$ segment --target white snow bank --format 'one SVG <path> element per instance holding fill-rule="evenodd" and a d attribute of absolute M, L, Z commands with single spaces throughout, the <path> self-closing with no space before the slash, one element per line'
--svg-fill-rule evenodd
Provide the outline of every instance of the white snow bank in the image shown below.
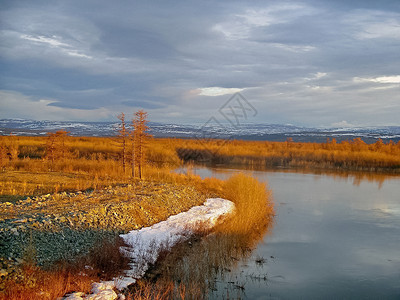
<path fill-rule="evenodd" d="M 131 231 L 129 233 L 121 235 L 125 242 L 130 247 L 125 247 L 121 249 L 123 253 L 132 259 L 130 266 L 130 270 L 126 271 L 126 277 L 117 280 L 117 288 L 120 289 L 124 288 L 130 284 L 135 282 L 135 279 L 141 278 L 145 273 L 150 265 L 155 263 L 161 250 L 168 250 L 178 242 L 189 238 L 199 226 L 205 229 L 209 229 L 217 224 L 221 217 L 232 212 L 234 208 L 234 204 L 230 201 L 220 198 L 210 198 L 203 205 L 194 207 L 188 211 L 170 217 L 165 221 L 158 223 L 153 226 Z"/>
<path fill-rule="evenodd" d="M 204 229 L 209 229 L 215 226 L 221 219 L 222 217 L 234 211 L 234 202 L 220 198 L 209 198 L 203 205 L 194 207 L 188 211 L 170 217 L 165 221 L 158 223 L 153 226 L 131 231 L 129 233 L 121 235 L 128 247 L 121 248 L 122 253 L 130 257 L 132 261 L 130 264 L 131 269 L 125 272 L 127 276 L 116 278 L 112 281 L 97 283 L 93 283 L 92 288 L 92 294 L 88 295 L 81 293 L 74 293 L 64 298 L 65 300 L 90 299 L 104 300 L 120 298 L 124 298 L 122 294 L 118 295 L 113 290 L 114 287 L 120 290 L 135 282 L 144 275 L 148 269 L 150 264 L 154 264 L 158 257 L 160 251 L 169 249 L 179 242 L 189 238 L 200 226 Z"/>
<path fill-rule="evenodd" d="M 73 293 L 64 298 L 64 300 L 83 300 L 81 299 L 90 300 L 114 300 L 118 298 L 119 296 L 114 292 L 115 285 L 114 281 L 103 281 L 105 282 L 97 283 L 93 283 L 92 286 L 92 294 L 86 295 L 84 293 L 80 292 Z M 120 298 L 124 298 L 122 297 L 120 296 Z"/>

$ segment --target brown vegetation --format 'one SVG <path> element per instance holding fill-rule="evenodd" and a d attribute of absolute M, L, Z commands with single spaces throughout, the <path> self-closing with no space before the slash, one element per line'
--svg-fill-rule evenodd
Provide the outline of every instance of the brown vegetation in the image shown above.
<path fill-rule="evenodd" d="M 340 143 L 336 143 L 335 139 L 329 140 L 325 143 L 299 143 L 289 140 L 285 142 L 237 141 L 226 141 L 216 140 L 212 141 L 192 140 L 182 140 L 176 147 L 179 157 L 185 161 L 208 162 L 219 164 L 238 166 L 243 165 L 250 167 L 292 167 L 347 170 L 380 171 L 400 173 L 400 141 L 396 144 L 390 142 L 386 144 L 379 140 L 373 144 L 366 144 L 359 138 L 349 141 L 344 141 Z"/>
<path fill-rule="evenodd" d="M 211 250 L 214 254 L 213 264 L 220 260 L 226 260 L 226 255 L 238 257 L 240 253 L 253 246 L 263 233 L 261 229 L 266 223 L 265 214 L 271 215 L 272 207 L 267 200 L 265 186 L 243 175 L 238 175 L 226 183 L 216 179 L 207 179 L 202 181 L 200 177 L 190 174 L 186 175 L 171 173 L 166 168 L 148 168 L 146 177 L 155 180 L 193 187 L 209 196 L 216 196 L 231 197 L 238 207 L 238 216 L 217 229 L 218 234 L 209 239 L 207 244 L 223 248 Z M 51 299 L 69 292 L 78 291 L 88 292 L 91 282 L 101 280 L 107 267 L 108 254 L 103 250 L 98 253 L 91 252 L 85 259 L 78 259 L 76 263 L 61 264 L 49 270 L 40 268 L 33 264 L 21 269 L 22 281 L 8 278 L 6 284 L 7 288 L 1 295 L 7 299 L 23 299 L 28 295 L 33 299 Z M 135 287 L 130 296 L 134 299 L 161 299 L 165 298 L 200 299 L 204 293 L 199 284 L 191 282 L 178 283 L 169 279 L 154 282 L 145 281 Z M 22 173 L 15 171 L 7 171 L 8 174 L 12 173 L 16 176 L 14 180 Z M 258 232 L 258 238 L 247 233 L 251 228 L 253 232 Z M 44 178 L 52 176 L 53 172 L 42 174 Z M 114 254 L 118 254 L 117 248 L 111 248 Z M 257 207 L 256 211 L 251 212 L 251 207 Z M 92 266 L 88 272 L 84 266 Z M 117 264 L 119 270 L 124 269 L 121 265 Z M 59 176 L 65 176 L 65 173 L 57 173 Z M 100 247 L 105 250 L 109 245 Z M 107 256 L 98 257 L 102 253 Z M 75 205 L 80 203 L 74 200 Z M 55 284 L 48 285 L 49 281 Z M 114 260 L 119 260 L 118 255 Z M 81 270 L 85 270 L 83 276 Z M 55 181 L 61 180 L 60 177 Z M 190 254 L 195 257 L 194 253 Z M 99 202 L 103 202 L 100 198 Z"/>
<path fill-rule="evenodd" d="M 211 234 L 199 228 L 198 234 L 187 241 L 179 244 L 170 251 L 163 254 L 155 267 L 148 273 L 146 278 L 141 280 L 139 285 L 132 286 L 130 293 L 135 297 L 145 289 L 148 299 L 157 298 L 160 292 L 166 290 L 178 290 L 189 291 L 184 299 L 200 299 L 207 298 L 207 293 L 215 287 L 216 276 L 229 272 L 237 266 L 241 259 L 249 257 L 252 251 L 262 239 L 273 224 L 274 211 L 271 196 L 265 185 L 253 178 L 242 174 L 236 174 L 226 181 L 214 180 L 213 187 L 221 191 L 218 195 L 234 201 L 236 208 L 235 214 L 213 229 Z M 171 287 L 171 279 L 174 284 Z M 178 296 L 172 299 L 180 299 Z"/>
<path fill-rule="evenodd" d="M 208 240 L 207 245 L 219 246 L 211 250 L 213 257 L 212 263 L 219 264 L 218 260 L 230 260 L 231 256 L 240 257 L 241 253 L 254 246 L 263 234 L 269 216 L 273 213 L 272 206 L 264 185 L 251 178 L 241 175 L 237 175 L 227 182 L 215 179 L 201 180 L 198 176 L 169 173 L 165 173 L 162 177 L 163 182 L 170 182 L 192 186 L 207 192 L 211 196 L 231 197 L 237 207 L 237 215 L 216 230 L 217 234 Z M 5 281 L 6 287 L 0 297 L 7 299 L 24 299 L 28 294 L 31 299 L 52 299 L 73 291 L 89 292 L 91 282 L 106 278 L 110 279 L 120 270 L 127 269 L 118 251 L 119 243 L 106 243 L 95 248 L 89 254 L 72 262 L 61 263 L 48 269 L 43 269 L 32 263 L 34 259 L 25 259 L 29 264 L 23 266 L 20 271 L 21 279 L 9 278 Z M 155 283 L 145 280 L 134 288 L 131 292 L 132 299 L 163 299 L 167 298 L 182 299 L 201 299 L 204 292 L 198 283 L 188 282 L 179 283 L 170 279 L 164 279 Z M 73 199 L 74 205 L 81 207 L 78 200 Z M 29 251 L 30 256 L 34 258 L 34 249 Z M 257 207 L 256 211 L 251 212 L 251 207 Z M 97 202 L 105 202 L 100 198 Z M 208 260 L 201 254 L 205 262 Z M 196 253 L 190 252 L 193 257 Z M 159 204 L 154 206 L 162 208 Z M 51 214 L 48 210 L 45 214 Z M 257 234 L 249 234 L 250 231 Z M 198 263 L 193 270 L 197 269 Z"/>
<path fill-rule="evenodd" d="M 339 143 L 334 140 L 322 144 L 312 143 L 232 141 L 207 141 L 166 138 L 164 139 L 148 139 L 146 146 L 137 157 L 140 162 L 142 175 L 151 179 L 163 180 L 167 178 L 171 168 L 176 168 L 184 162 L 220 163 L 230 166 L 252 168 L 291 167 L 325 170 L 363 170 L 388 172 L 396 174 L 400 172 L 400 144 L 378 142 L 368 145 L 360 139 Z M 132 172 L 129 172 L 128 155 L 130 146 L 122 146 L 127 136 L 126 132 L 115 138 L 73 137 L 64 134 L 45 137 L 0 136 L 0 196 L 3 200 L 12 199 L 25 195 L 34 195 L 64 191 L 99 189 L 106 186 L 132 182 Z M 55 136 L 62 140 L 56 143 L 59 150 L 51 152 L 49 148 L 49 139 Z"/>
<path fill-rule="evenodd" d="M 60 130 L 54 133 L 51 132 L 47 133 L 48 138 L 47 138 L 45 154 L 46 153 L 45 159 L 46 159 L 51 161 L 51 165 L 53 165 L 56 160 L 64 159 L 68 157 L 69 152 L 67 148 L 66 147 L 65 142 L 67 135 L 69 132 L 62 130 Z"/>
<path fill-rule="evenodd" d="M 112 199 L 116 197 L 116 210 L 126 199 L 122 196 L 106 194 L 103 200 L 99 194 L 102 188 L 112 186 L 111 193 L 123 188 L 118 186 L 132 186 L 133 193 L 141 193 L 150 199 L 146 202 L 132 195 L 129 200 L 138 202 L 132 206 L 132 213 L 136 212 L 135 219 L 138 221 L 130 226 L 151 225 L 147 221 L 150 213 L 153 224 L 171 215 L 187 209 L 192 205 L 198 205 L 204 200 L 204 196 L 187 189 L 198 200 L 190 202 L 187 196 L 182 197 L 176 192 L 170 195 L 175 199 L 167 203 L 163 190 L 153 191 L 146 188 L 143 192 L 138 186 L 145 186 L 151 180 L 165 184 L 170 183 L 176 186 L 192 187 L 208 194 L 213 193 L 205 184 L 213 180 L 202 181 L 198 176 L 187 176 L 171 173 L 168 165 L 178 166 L 179 158 L 170 156 L 170 152 L 162 150 L 160 146 L 146 149 L 149 159 L 152 159 L 142 171 L 148 181 L 143 182 L 124 172 L 120 159 L 120 145 L 110 138 L 96 138 L 70 137 L 65 134 L 54 134 L 47 137 L 28 138 L 24 137 L 0 137 L 0 144 L 5 155 L 0 173 L 0 192 L 2 201 L 16 202 L 15 206 L 6 203 L 4 218 L 15 218 L 16 213 L 27 221 L 25 228 L 36 221 L 33 216 L 23 217 L 21 208 L 13 209 L 17 204 L 22 205 L 26 196 L 90 189 L 98 190 L 97 194 L 89 199 L 83 198 L 83 193 L 69 199 L 59 194 L 49 196 L 44 209 L 39 212 L 51 217 L 52 210 L 57 210 L 57 220 L 66 219 L 59 216 L 62 212 L 68 213 L 77 210 L 86 210 L 86 206 L 94 208 L 88 211 L 88 217 L 97 206 L 106 205 L 111 214 Z M 69 261 L 45 270 L 35 264 L 33 259 L 18 270 L 18 277 L 2 276 L 3 286 L 0 297 L 7 299 L 53 299 L 75 290 L 87 292 L 92 281 L 99 281 L 106 273 L 104 269 L 108 258 L 100 257 L 92 252 L 84 259 L 80 259 L 75 263 Z M 35 205 L 45 202 L 41 199 L 33 202 L 29 201 L 26 213 L 35 213 Z M 92 266 L 88 272 L 84 267 L 91 264 L 90 258 L 94 258 L 97 266 Z M 110 251 L 119 255 L 118 245 Z M 118 270 L 125 270 L 119 264 L 114 264 Z M 12 150 L 20 156 L 10 155 Z M 103 255 L 107 251 L 100 251 Z M 101 250 L 108 248 L 102 246 Z"/>
<path fill-rule="evenodd" d="M 117 142 L 121 143 L 120 144 L 121 152 L 121 158 L 122 162 L 123 172 L 125 175 L 127 161 L 128 151 L 129 134 L 129 130 L 127 128 L 125 118 L 125 113 L 120 113 L 122 114 L 118 115 L 118 119 L 121 121 L 119 130 L 118 131 L 118 137 Z"/>
<path fill-rule="evenodd" d="M 171 139 L 149 139 L 145 148 L 137 147 L 138 153 L 135 160 L 141 165 L 141 172 L 144 176 L 157 173 L 161 169 L 180 166 L 181 161 L 189 161 L 219 163 L 233 166 L 262 167 L 298 167 L 326 169 L 383 171 L 396 173 L 400 172 L 400 143 L 391 143 L 385 144 L 381 141 L 367 145 L 360 139 L 338 143 L 333 140 L 323 144 L 313 143 L 277 142 L 233 141 L 226 142 L 217 140 L 211 141 Z M 15 171 L 24 171 L 37 173 L 50 171 L 72 174 L 85 177 L 86 186 L 80 186 L 81 189 L 103 184 L 107 185 L 113 182 L 129 182 L 131 175 L 125 172 L 127 158 L 126 153 L 126 146 L 121 148 L 120 140 L 126 137 L 113 138 L 74 137 L 62 135 L 62 147 L 54 153 L 49 150 L 48 142 L 50 138 L 40 137 L 30 137 L 4 136 L 0 137 L 0 162 L 2 170 Z"/>
<path fill-rule="evenodd" d="M 204 298 L 204 294 L 200 290 L 194 281 L 190 286 L 180 283 L 176 283 L 172 280 L 162 280 L 155 282 L 151 282 L 147 280 L 139 280 L 135 285 L 134 289 L 127 295 L 126 300 L 153 300 L 176 299 L 181 299 L 183 300 L 188 299 L 199 300 Z"/>
<path fill-rule="evenodd" d="M 192 206 L 201 204 L 206 197 L 189 186 L 203 185 L 199 177 L 184 176 L 176 174 L 165 174 L 163 183 L 146 181 L 124 186 L 117 186 L 107 190 L 88 193 L 73 193 L 74 196 L 61 194 L 44 196 L 32 201 L 22 200 L 13 205 L 3 205 L 1 217 L 5 219 L 24 219 L 24 230 L 31 228 L 38 228 L 32 230 L 46 230 L 55 231 L 60 230 L 59 225 L 66 224 L 73 230 L 80 231 L 88 227 L 98 230 L 116 230 L 115 237 L 121 232 L 126 232 L 132 229 L 148 226 L 165 219 L 170 215 L 185 211 Z M 68 292 L 77 291 L 89 292 L 91 282 L 97 282 L 103 279 L 112 279 L 118 271 L 129 269 L 119 251 L 120 241 L 110 243 L 107 238 L 102 244 L 96 245 L 85 257 L 64 261 L 55 265 L 46 265 L 44 269 L 35 264 L 36 250 L 33 246 L 28 246 L 23 261 L 27 263 L 17 272 L 17 277 L 13 271 L 6 270 L 11 276 L 3 277 L 4 284 L 0 289 L 0 299 L 26 299 L 26 295 L 30 295 L 28 299 L 54 299 Z M 33 219 L 38 215 L 55 216 L 39 226 L 40 220 Z M 94 223 L 90 221 L 93 215 L 98 221 Z M 176 184 L 166 184 L 165 181 L 173 182 Z M 181 183 L 186 183 L 184 187 Z"/>
<path fill-rule="evenodd" d="M 136 165 L 138 169 L 138 175 L 141 180 L 143 176 L 143 170 L 145 163 L 145 150 L 148 138 L 151 136 L 146 132 L 148 128 L 147 123 L 147 113 L 142 110 L 140 110 L 135 113 L 135 117 L 132 122 L 133 128 L 133 144 L 132 142 L 133 147 L 132 170 L 132 176 L 135 177 L 135 170 Z"/>
<path fill-rule="evenodd" d="M 3 285 L 3 289 L 0 293 L 0 299 L 24 300 L 27 299 L 47 299 L 52 300 L 71 292 L 80 291 L 88 293 L 93 282 L 97 282 L 103 279 L 108 279 L 121 274 L 121 270 L 128 269 L 129 260 L 120 254 L 119 249 L 124 244 L 121 238 L 117 237 L 114 241 L 107 240 L 101 241 L 97 247 L 91 250 L 89 254 L 79 257 L 74 262 L 61 262 L 55 265 L 50 269 L 44 269 L 37 266 L 32 258 L 28 259 L 25 256 L 25 262 L 17 272 L 11 276 L 5 278 Z M 26 255 L 32 255 L 32 252 Z"/>
<path fill-rule="evenodd" d="M 334 140 L 324 143 L 266 142 L 225 141 L 217 140 L 150 139 L 146 135 L 146 114 L 137 114 L 131 132 L 125 122 L 125 116 L 120 114 L 121 128 L 116 138 L 71 137 L 64 131 L 49 133 L 47 137 L 0 136 L 0 200 L 12 202 L 26 196 L 91 189 L 97 190 L 105 187 L 125 184 L 140 183 L 140 179 L 135 178 L 135 168 L 139 177 L 159 182 L 190 186 L 208 196 L 220 196 L 234 201 L 237 208 L 237 215 L 216 228 L 213 234 L 189 247 L 184 247 L 185 260 L 178 259 L 180 250 L 166 255 L 157 272 L 158 284 L 153 284 L 152 279 L 145 280 L 132 291 L 130 297 L 137 299 L 162 299 L 166 295 L 174 298 L 203 295 L 212 275 L 228 266 L 234 267 L 236 258 L 247 254 L 258 242 L 272 223 L 273 208 L 269 193 L 264 185 L 249 177 L 238 175 L 225 182 L 215 179 L 203 179 L 191 174 L 175 174 L 170 170 L 188 161 L 216 163 L 238 166 L 255 167 L 295 167 L 380 171 L 400 173 L 400 144 L 378 142 L 368 145 L 360 139 L 338 143 Z M 32 264 L 25 264 L 21 270 L 24 275 L 21 280 L 7 279 L 7 292 L 1 296 L 10 299 L 24 299 L 35 292 L 38 299 L 50 299 L 70 291 L 88 291 L 91 282 L 100 278 L 108 272 L 100 253 L 91 253 L 92 263 L 82 258 L 77 261 L 77 265 L 61 264 L 52 271 L 42 269 Z M 189 261 L 206 263 L 201 271 L 188 268 Z M 95 265 L 92 272 L 81 274 L 82 264 Z M 102 247 L 118 253 L 111 245 Z M 162 219 L 169 214 L 163 211 Z"/>

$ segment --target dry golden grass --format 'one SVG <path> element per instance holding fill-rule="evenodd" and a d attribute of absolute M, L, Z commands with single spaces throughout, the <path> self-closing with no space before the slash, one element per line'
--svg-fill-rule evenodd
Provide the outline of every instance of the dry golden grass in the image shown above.
<path fill-rule="evenodd" d="M 204 295 L 198 287 L 196 283 L 192 282 L 190 285 L 178 284 L 171 280 L 161 280 L 154 283 L 146 280 L 139 280 L 131 289 L 128 293 L 126 299 L 129 300 L 162 300 L 166 299 L 197 300 L 205 299 Z"/>
<path fill-rule="evenodd" d="M 89 290 L 91 282 L 86 280 L 86 277 L 79 278 L 68 273 L 58 271 L 53 273 L 46 272 L 34 266 L 24 266 L 21 270 L 21 275 L 24 278 L 19 280 L 6 279 L 5 283 L 6 289 L 0 293 L 0 299 L 24 300 L 27 299 L 54 299 L 65 294 L 71 285 L 84 290 Z M 79 283 L 79 286 L 73 283 Z"/>
<path fill-rule="evenodd" d="M 179 141 L 175 140 L 176 144 L 176 148 L 180 157 L 185 160 L 204 161 L 210 160 L 215 163 L 230 165 L 244 165 L 252 167 L 262 166 L 267 167 L 281 166 L 288 167 L 305 167 L 339 169 L 383 171 L 400 172 L 400 141 L 396 145 L 392 142 L 386 144 L 379 140 L 379 141 L 373 144 L 367 144 L 358 138 L 351 141 L 345 141 L 338 143 L 331 141 L 324 143 L 271 142 L 257 141 L 229 141 L 213 140 L 209 141 L 193 140 L 185 140 Z"/>
<path fill-rule="evenodd" d="M 373 144 L 366 144 L 360 138 L 339 143 L 333 140 L 326 143 L 269 142 L 261 141 L 232 141 L 162 138 L 158 139 L 150 139 L 145 149 L 148 165 L 158 168 L 177 167 L 184 161 L 208 161 L 231 165 L 244 165 L 250 167 L 273 167 L 277 166 L 310 168 L 360 170 L 400 172 L 400 143 L 384 143 L 380 140 Z M 0 168 L 11 170 L 17 170 L 35 172 L 48 172 L 49 170 L 79 174 L 88 174 L 102 178 L 110 177 L 115 178 L 128 176 L 132 173 L 129 166 L 123 173 L 121 157 L 121 147 L 117 138 L 100 137 L 66 137 L 63 159 L 58 159 L 53 162 L 46 159 L 46 137 L 32 137 L 0 136 Z"/>
<path fill-rule="evenodd" d="M 242 259 L 250 256 L 251 252 L 272 226 L 274 213 L 271 195 L 264 184 L 259 182 L 253 178 L 242 174 L 238 174 L 225 181 L 213 180 L 211 185 L 214 190 L 217 185 L 220 190 L 217 196 L 222 196 L 234 202 L 236 206 L 235 213 L 210 232 L 201 230 L 192 238 L 175 246 L 170 252 L 163 253 L 160 258 L 156 267 L 147 274 L 147 278 L 143 280 L 145 286 L 160 282 L 167 282 L 171 280 L 181 287 L 186 287 L 187 291 L 193 290 L 198 291 L 195 298 L 200 299 L 207 296 L 208 291 L 214 287 L 216 275 L 228 272 L 237 267 L 238 262 Z M 191 295 L 192 291 L 186 294 Z"/>
<path fill-rule="evenodd" d="M 321 165 L 329 163 L 344 166 L 395 166 L 399 164 L 399 145 L 366 145 L 358 142 L 335 144 L 248 142 L 235 141 L 223 144 L 219 141 L 209 141 L 206 145 L 203 141 L 171 139 L 151 139 L 146 154 L 150 162 L 144 171 L 145 179 L 195 187 L 199 191 L 210 196 L 221 196 L 233 201 L 236 206 L 236 214 L 218 227 L 191 252 L 185 249 L 185 259 L 180 261 L 174 272 L 169 267 L 167 276 L 183 283 L 178 285 L 167 280 L 162 288 L 157 288 L 152 284 L 140 286 L 132 295 L 136 299 L 163 299 L 165 291 L 176 298 L 196 294 L 195 289 L 203 292 L 216 265 L 222 269 L 236 264 L 231 257 L 239 257 L 247 254 L 259 241 L 271 225 L 274 212 L 270 193 L 265 185 L 250 177 L 240 174 L 234 176 L 226 182 L 215 179 L 203 179 L 190 173 L 185 175 L 172 173 L 170 167 L 178 166 L 181 162 L 176 151 L 183 149 L 190 155 L 194 151 L 212 151 L 215 159 L 219 159 L 223 162 L 248 164 L 266 164 L 267 160 L 283 162 L 287 161 L 299 165 L 313 163 Z M 0 139 L 3 149 L 18 149 L 19 159 L 14 156 L 2 162 L 3 172 L 0 172 L 0 194 L 4 196 L 17 195 L 29 195 L 88 189 L 96 189 L 106 186 L 133 182 L 128 169 L 124 174 L 119 157 L 118 143 L 112 138 L 80 138 L 66 137 L 66 145 L 71 155 L 53 162 L 44 159 L 46 138 L 7 137 Z M 35 288 L 38 292 L 45 287 L 49 281 L 55 281 L 54 288 L 39 295 L 42 299 L 75 290 L 87 291 L 92 280 L 97 280 L 102 272 L 81 278 L 69 268 L 65 267 L 53 272 L 35 269 L 31 266 L 25 270 L 28 279 L 32 277 L 32 273 L 36 273 Z M 12 299 L 21 299 L 32 292 L 27 283 L 9 282 L 8 297 Z M 95 270 L 106 268 L 107 261 L 92 255 L 100 264 Z M 164 261 L 170 265 L 176 264 L 177 258 L 172 257 Z M 195 287 L 189 285 L 194 279 L 200 284 Z M 195 262 L 196 268 L 190 268 L 190 262 Z M 162 216 L 166 213 L 160 210 Z"/>
<path fill-rule="evenodd" d="M 25 259 L 25 263 L 18 272 L 18 277 L 7 277 L 4 290 L 0 292 L 0 299 L 20 300 L 33 299 L 31 300 L 47 299 L 52 300 L 63 296 L 68 293 L 79 291 L 89 293 L 93 282 L 99 282 L 100 280 L 109 279 L 114 277 L 120 275 L 122 270 L 128 269 L 129 260 L 120 253 L 119 248 L 124 245 L 122 239 L 118 238 L 114 241 L 106 240 L 102 241 L 97 247 L 91 250 L 89 254 L 78 258 L 73 262 L 61 262 L 57 265 L 53 266 L 51 270 L 46 270 L 37 266 L 29 259 Z"/>
<path fill-rule="evenodd" d="M 271 192 L 267 188 L 266 184 L 260 182 L 256 179 L 242 173 L 234 175 L 225 182 L 223 186 L 223 196 L 227 199 L 234 201 L 237 213 L 235 217 L 217 227 L 217 232 L 243 234 L 262 231 L 265 226 L 269 224 L 274 214 L 274 209 Z"/>
<path fill-rule="evenodd" d="M 149 163 L 144 170 L 144 177 L 149 180 L 193 187 L 207 196 L 221 196 L 233 201 L 236 206 L 236 214 L 214 229 L 214 233 L 195 243 L 178 245 L 171 254 L 165 255 L 158 272 L 159 279 L 156 283 L 144 280 L 127 296 L 133 299 L 201 299 L 205 294 L 214 275 L 228 268 L 235 267 L 236 259 L 248 255 L 272 225 L 274 211 L 271 195 L 266 186 L 253 178 L 240 174 L 234 176 L 225 182 L 213 178 L 203 180 L 198 176 L 191 174 L 184 175 L 171 172 L 171 168 L 179 166 L 183 160 L 200 161 L 204 159 L 217 163 L 255 167 L 282 166 L 385 171 L 400 172 L 400 144 L 378 142 L 369 146 L 359 139 L 338 143 L 334 141 L 319 144 L 315 143 L 230 141 L 207 141 L 176 139 L 150 139 L 145 153 Z M 137 180 L 130 176 L 131 170 L 124 170 L 121 161 L 120 146 L 116 138 L 65 137 L 65 152 L 60 158 L 49 160 L 46 156 L 47 137 L 2 137 L 0 139 L 0 201 L 16 200 L 22 196 L 102 188 L 106 186 L 130 183 Z M 21 270 L 24 276 L 18 279 L 7 278 L 5 290 L 0 295 L 1 299 L 53 299 L 73 291 L 88 292 L 93 281 L 114 276 L 117 272 L 126 268 L 124 260 L 119 254 L 117 243 L 103 245 L 86 257 L 80 258 L 73 264 L 61 263 L 53 270 L 44 270 L 31 263 L 25 264 Z M 169 213 L 161 208 L 155 210 L 149 202 L 147 209 L 158 219 L 164 219 Z M 90 265 L 91 269 L 85 269 L 84 265 Z M 110 258 L 115 263 L 109 264 Z"/>
<path fill-rule="evenodd" d="M 193 186 L 212 196 L 222 196 L 235 202 L 237 208 L 235 216 L 216 228 L 215 233 L 209 236 L 196 251 L 189 252 L 184 249 L 187 259 L 180 266 L 186 273 L 179 271 L 179 278 L 172 274 L 160 281 L 156 284 L 144 281 L 143 285 L 138 285 L 129 295 L 135 299 L 201 299 L 207 289 L 206 283 L 215 266 L 227 266 L 232 267 L 232 257 L 239 257 L 247 253 L 260 239 L 271 221 L 273 212 L 270 195 L 265 185 L 250 177 L 240 174 L 234 176 L 226 182 L 212 178 L 203 180 L 198 176 L 190 174 L 186 176 L 181 174 L 172 173 L 167 169 L 149 168 L 147 176 L 153 178 L 175 184 Z M 119 245 L 101 245 L 84 258 L 78 259 L 74 265 L 62 263 L 52 271 L 44 270 L 30 264 L 22 269 L 25 278 L 21 281 L 11 280 L 6 283 L 7 287 L 1 296 L 5 299 L 23 299 L 30 295 L 30 299 L 53 299 L 66 293 L 76 291 L 89 292 L 91 282 L 115 276 L 115 272 L 126 269 L 123 265 L 118 249 Z M 187 266 L 190 259 L 196 262 L 192 268 Z M 85 269 L 86 264 L 92 266 L 89 270 Z M 18 178 L 19 172 L 14 171 L 14 175 Z M 193 286 L 193 278 L 196 278 L 196 284 Z M 84 275 L 79 271 L 86 270 Z M 176 279 L 175 284 L 170 278 Z M 42 174 L 44 179 L 47 174 Z M 173 251 L 176 255 L 180 252 Z"/>
<path fill-rule="evenodd" d="M 74 174 L 58 172 L 39 172 L 17 171 L 5 171 L 0 173 L 0 195 L 18 195 L 22 196 L 29 195 L 37 195 L 51 193 L 56 193 L 60 191 L 68 191 L 83 190 L 91 188 L 98 188 L 115 183 L 115 180 L 104 180 L 85 174 Z"/>
<path fill-rule="evenodd" d="M 135 183 L 142 184 L 136 180 L 117 172 L 110 172 L 109 165 L 119 167 L 118 163 L 112 160 L 90 160 L 80 159 L 56 162 L 57 166 L 64 171 L 53 172 L 46 171 L 46 163 L 41 160 L 26 159 L 11 161 L 7 170 L 0 172 L 0 193 L 5 196 L 15 195 L 17 199 L 24 195 L 30 195 L 50 193 L 61 191 L 71 191 L 127 183 Z M 119 253 L 118 248 L 112 248 L 111 252 L 106 251 L 108 247 L 100 246 L 100 253 L 92 253 L 83 260 L 79 259 L 77 263 L 71 265 L 69 261 L 62 263 L 52 271 L 43 269 L 31 264 L 24 266 L 21 270 L 23 279 L 7 278 L 6 289 L 0 293 L 0 297 L 4 299 L 54 299 L 69 292 L 78 291 L 88 292 L 93 281 L 99 281 L 102 277 L 110 279 L 111 274 L 106 275 L 103 269 L 111 269 L 124 270 L 128 267 L 122 267 L 118 264 L 110 264 L 110 254 Z M 214 193 L 207 188 L 207 184 L 197 176 L 186 176 L 174 173 L 165 167 L 149 166 L 145 171 L 149 180 L 154 180 L 158 182 L 197 187 L 207 194 Z M 157 204 L 157 201 L 168 201 L 163 198 L 158 199 L 155 192 L 153 203 L 140 202 L 143 210 L 139 212 L 148 211 L 153 215 L 155 221 L 164 219 L 172 212 L 166 210 L 164 204 L 171 207 L 171 203 Z M 182 295 L 182 288 L 174 288 L 173 295 Z M 187 205 L 184 198 L 176 208 Z M 92 270 L 86 270 L 84 265 L 95 265 Z M 90 165 L 94 168 L 83 170 L 82 166 Z M 67 162 L 74 164 L 71 169 Z M 81 270 L 85 270 L 85 274 L 81 274 Z M 220 185 L 219 181 L 213 185 Z"/>
<path fill-rule="evenodd" d="M 88 189 L 96 189 L 111 185 L 132 182 L 131 171 L 128 167 L 124 172 L 122 164 L 119 160 L 119 148 L 115 138 L 65 137 L 65 146 L 69 154 L 64 157 L 53 160 L 47 160 L 45 151 L 47 138 L 43 137 L 34 137 L 0 136 L 0 195 L 34 195 L 64 191 L 72 191 Z M 161 179 L 169 172 L 169 166 L 179 166 L 180 160 L 172 147 L 165 148 L 164 145 L 151 140 L 146 155 L 150 162 L 144 171 L 147 176 Z M 18 149 L 19 155 L 10 157 L 9 152 L 13 149 Z"/>

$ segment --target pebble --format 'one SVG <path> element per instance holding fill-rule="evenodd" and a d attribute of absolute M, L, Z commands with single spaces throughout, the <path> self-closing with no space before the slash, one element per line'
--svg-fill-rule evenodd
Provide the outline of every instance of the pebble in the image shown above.
<path fill-rule="evenodd" d="M 149 182 L 141 182 L 130 185 L 110 187 L 104 190 L 99 190 L 82 193 L 72 193 L 62 192 L 54 195 L 48 194 L 40 196 L 28 197 L 15 203 L 6 202 L 0 205 L 0 244 L 3 243 L 0 248 L 0 269 L 8 270 L 9 265 L 21 259 L 28 244 L 33 243 L 37 253 L 37 261 L 39 265 L 48 265 L 58 260 L 71 259 L 93 247 L 97 241 L 106 238 L 114 238 L 120 234 L 154 224 L 178 212 L 188 210 L 191 206 L 198 205 L 205 200 L 205 196 L 191 188 L 169 184 Z M 184 202 L 178 198 L 185 199 Z"/>

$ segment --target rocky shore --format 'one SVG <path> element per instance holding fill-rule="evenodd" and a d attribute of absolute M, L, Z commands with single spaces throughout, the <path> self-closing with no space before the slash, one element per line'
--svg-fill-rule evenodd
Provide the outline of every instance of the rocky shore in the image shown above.
<path fill-rule="evenodd" d="M 67 261 L 72 260 L 79 255 L 86 254 L 99 240 L 112 239 L 120 234 L 151 225 L 167 219 L 171 215 L 187 210 L 191 207 L 203 203 L 207 198 L 192 187 L 154 182 L 141 181 L 127 185 L 109 187 L 101 190 L 51 194 L 33 197 L 25 197 L 12 203 L 8 202 L 0 204 L 0 278 L 16 273 L 19 265 L 28 259 L 33 259 L 39 266 L 50 267 L 54 263 L 61 260 Z"/>

